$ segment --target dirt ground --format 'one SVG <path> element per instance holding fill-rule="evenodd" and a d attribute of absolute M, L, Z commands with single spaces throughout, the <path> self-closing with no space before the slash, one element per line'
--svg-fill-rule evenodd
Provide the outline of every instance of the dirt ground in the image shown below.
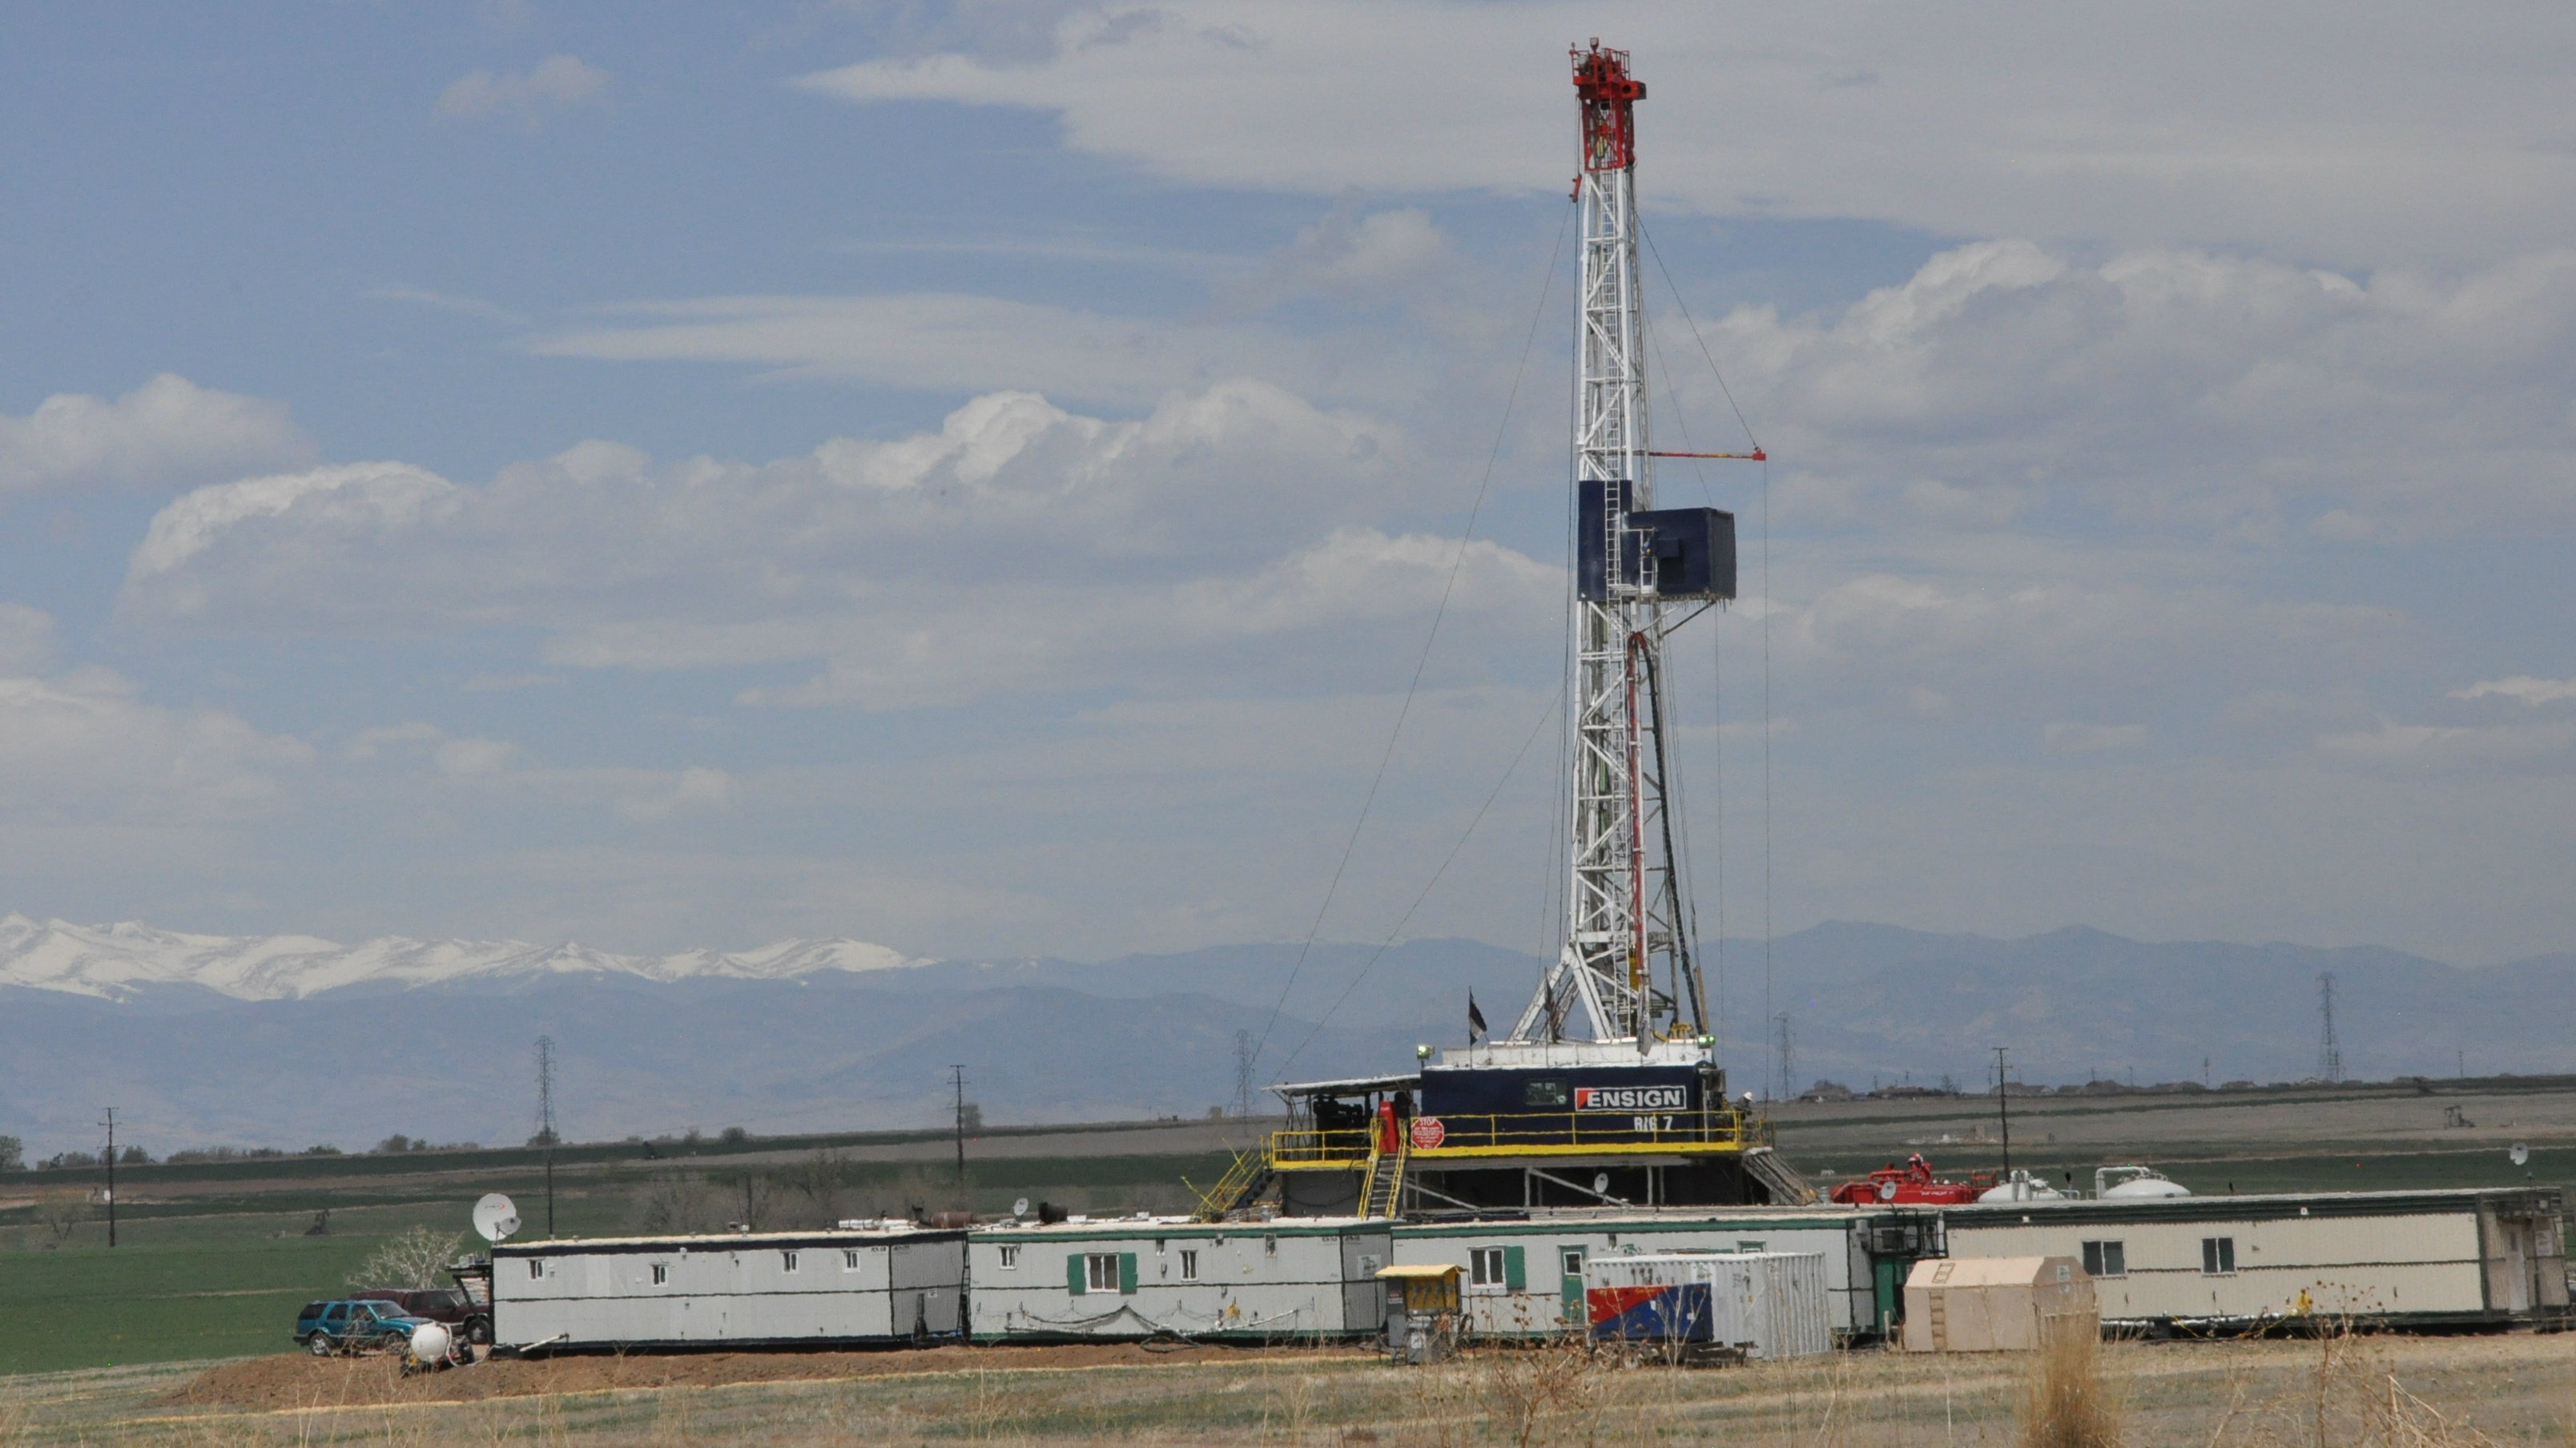
<path fill-rule="evenodd" d="M 1363 1356 L 1348 1348 L 1237 1348 L 1089 1343 L 855 1351 L 610 1354 L 489 1360 L 473 1366 L 405 1377 L 391 1356 L 323 1359 L 300 1353 L 242 1360 L 214 1366 L 160 1397 L 159 1407 L 265 1411 L 413 1403 L 462 1402 L 552 1394 L 790 1382 L 826 1382 L 907 1375 L 1125 1367 L 1260 1360 L 1273 1363 L 1356 1359 Z"/>
<path fill-rule="evenodd" d="M 2096 1366 L 2053 1399 L 2091 1413 L 2100 1433 L 2033 1432 L 2041 1360 L 2022 1354 L 1948 1356 L 1867 1350 L 1701 1371 L 1623 1364 L 1568 1346 L 1479 1350 L 1436 1368 L 1395 1368 L 1348 1349 L 1149 1352 L 1128 1344 L 847 1353 L 594 1357 L 491 1363 L 405 1383 L 389 1361 L 273 1357 L 210 1365 L 32 1375 L 0 1381 L 0 1448 L 322 1448 L 450 1448 L 459 1444 L 543 1443 L 550 1448 L 711 1448 L 755 1441 L 769 1448 L 921 1448 L 973 1442 L 1032 1448 L 1190 1448 L 1216 1441 L 1252 1448 L 1537 1448 L 1542 1445 L 1672 1448 L 2508 1448 L 2576 1444 L 2576 1334 L 2100 1344 Z"/>

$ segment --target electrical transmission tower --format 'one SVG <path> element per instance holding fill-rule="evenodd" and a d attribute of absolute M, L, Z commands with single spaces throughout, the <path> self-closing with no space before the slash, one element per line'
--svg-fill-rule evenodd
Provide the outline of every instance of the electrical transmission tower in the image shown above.
<path fill-rule="evenodd" d="M 1791 1100 L 1796 1096 L 1793 1056 L 1793 1035 L 1791 1017 L 1786 1011 L 1774 1016 L 1776 1034 L 1779 1077 L 1779 1100 Z"/>
<path fill-rule="evenodd" d="M 2321 1035 L 2317 1072 L 2319 1079 L 2331 1083 L 2344 1080 L 2343 1068 L 2334 1022 L 2335 974 L 2330 971 L 2318 974 Z"/>
<path fill-rule="evenodd" d="M 535 1046 L 537 1073 L 537 1131 L 535 1141 L 545 1149 L 545 1183 L 548 1237 L 555 1236 L 553 1169 L 554 1149 L 558 1139 L 553 1100 L 554 1046 L 550 1036 L 540 1035 Z"/>
<path fill-rule="evenodd" d="M 1233 1113 L 1238 1120 L 1248 1120 L 1252 1113 L 1255 1042 L 1251 1032 L 1239 1029 L 1235 1034 L 1235 1086 Z"/>

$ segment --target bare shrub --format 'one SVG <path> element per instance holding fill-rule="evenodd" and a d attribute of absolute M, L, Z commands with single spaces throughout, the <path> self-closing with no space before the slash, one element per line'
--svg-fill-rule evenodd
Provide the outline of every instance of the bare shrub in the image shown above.
<path fill-rule="evenodd" d="M 346 1280 L 347 1285 L 359 1288 L 426 1288 L 446 1285 L 445 1269 L 462 1255 L 464 1243 L 462 1233 L 439 1233 L 425 1226 L 415 1226 L 382 1243 Z"/>
<path fill-rule="evenodd" d="M 2060 1318 L 2044 1320 L 2041 1346 L 2032 1356 L 2024 1381 L 2018 1426 L 2020 1448 L 2119 1448 L 2125 1406 L 2105 1371 L 2099 1332 L 2091 1319 Z"/>
<path fill-rule="evenodd" d="M 1546 1443 L 1593 1443 L 1597 1437 L 1601 1410 L 1606 1396 L 1608 1360 L 1592 1352 L 1586 1340 L 1570 1335 L 1535 1345 L 1496 1349 L 1483 1354 L 1481 1395 L 1501 1437 L 1520 1448 Z"/>

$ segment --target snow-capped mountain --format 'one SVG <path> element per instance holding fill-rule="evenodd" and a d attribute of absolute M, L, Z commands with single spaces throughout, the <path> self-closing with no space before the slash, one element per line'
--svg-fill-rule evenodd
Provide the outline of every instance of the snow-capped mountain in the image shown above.
<path fill-rule="evenodd" d="M 695 977 L 787 979 L 825 971 L 869 972 L 929 964 L 883 946 L 854 940 L 788 941 L 742 952 L 692 951 L 657 957 L 618 955 L 570 943 L 545 947 L 516 941 L 420 941 L 390 937 L 348 946 L 311 936 L 212 936 L 163 931 L 135 922 L 87 926 L 11 913 L 0 917 L 0 986 L 21 986 L 123 1001 L 155 986 L 192 985 L 240 1000 L 298 999 L 355 985 L 408 988 L 466 979 L 616 973 L 665 982 Z"/>

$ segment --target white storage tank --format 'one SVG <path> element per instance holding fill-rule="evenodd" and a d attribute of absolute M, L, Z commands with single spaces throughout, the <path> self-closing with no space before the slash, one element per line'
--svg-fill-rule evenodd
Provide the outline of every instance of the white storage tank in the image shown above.
<path fill-rule="evenodd" d="M 805 1232 L 510 1242 L 493 1247 L 491 1270 L 494 1340 L 497 1347 L 539 1351 L 667 1346 L 870 1345 L 957 1335 L 965 1323 L 965 1232 L 897 1225 Z"/>
<path fill-rule="evenodd" d="M 1162 1335 L 1248 1339 L 1334 1339 L 1376 1334 L 1383 1322 L 1385 1290 L 1376 1275 L 1389 1261 L 1389 1222 L 1379 1218 L 1288 1218 L 1265 1222 L 1204 1223 L 1176 1217 L 1133 1217 L 1002 1224 L 973 1229 L 968 1249 L 972 1294 L 972 1334 L 977 1341 L 1101 1338 L 1130 1339 Z"/>
<path fill-rule="evenodd" d="M 1585 1298 L 1590 1335 L 1595 1339 L 1689 1344 L 1740 1353 L 1751 1360 L 1774 1360 L 1827 1353 L 1832 1347 L 1824 1253 L 1676 1253 L 1599 1258 L 1584 1263 Z"/>

